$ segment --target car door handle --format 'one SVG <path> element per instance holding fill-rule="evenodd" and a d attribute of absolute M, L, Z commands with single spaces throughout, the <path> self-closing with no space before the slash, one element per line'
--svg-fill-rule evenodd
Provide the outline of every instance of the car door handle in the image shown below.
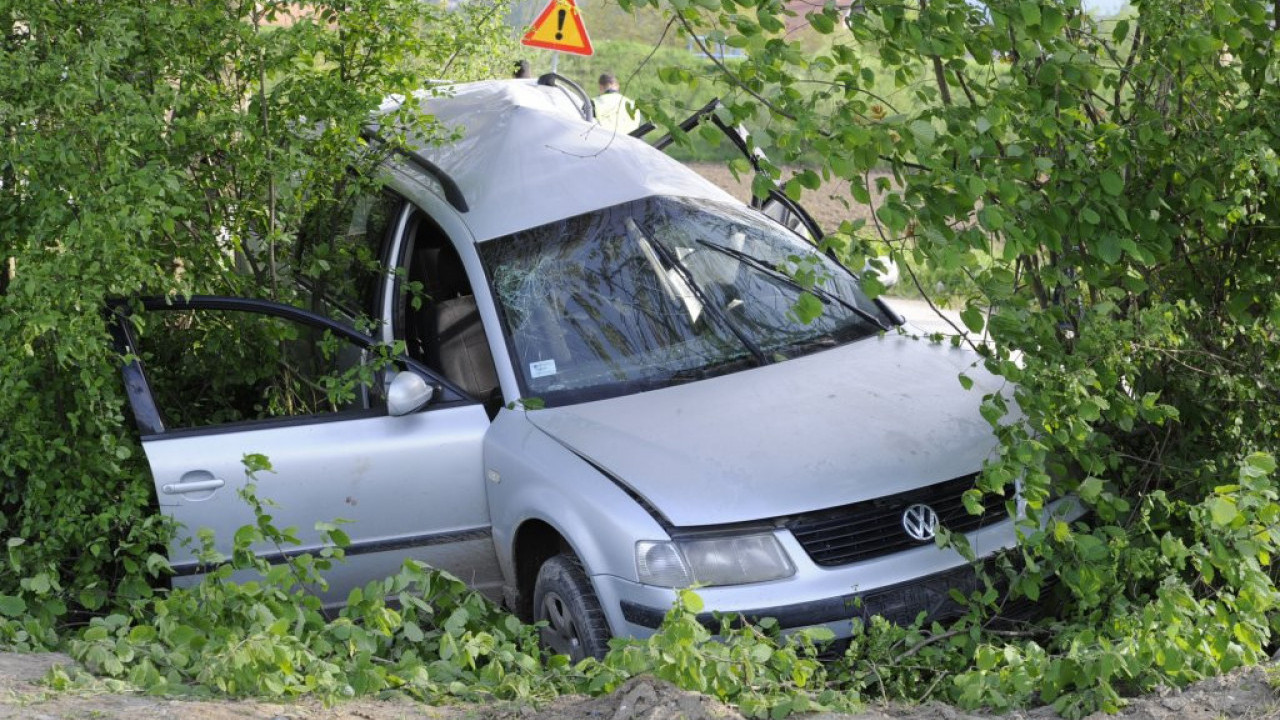
<path fill-rule="evenodd" d="M 213 478 L 198 481 L 164 484 L 161 489 L 164 494 L 180 494 L 194 492 L 215 490 L 224 486 L 225 484 L 224 480 L 217 478 Z"/>

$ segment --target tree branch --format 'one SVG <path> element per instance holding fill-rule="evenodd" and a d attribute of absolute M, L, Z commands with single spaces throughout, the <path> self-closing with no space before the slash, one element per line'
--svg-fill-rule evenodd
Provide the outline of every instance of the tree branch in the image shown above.
<path fill-rule="evenodd" d="M 946 106 L 952 105 L 950 89 L 945 77 L 945 70 L 941 58 L 938 54 L 930 54 L 930 58 L 936 81 L 938 85 L 942 102 Z M 922 17 L 926 12 L 928 7 L 928 0 L 919 0 L 919 9 Z"/>
<path fill-rule="evenodd" d="M 687 19 L 681 14 L 677 13 L 676 15 L 685 30 L 698 46 L 700 50 L 730 81 L 734 85 L 754 98 L 765 107 L 775 114 L 792 121 L 797 121 L 796 116 L 782 109 L 751 88 L 735 74 L 713 53 L 708 49 L 703 40 L 693 29 L 689 24 Z"/>

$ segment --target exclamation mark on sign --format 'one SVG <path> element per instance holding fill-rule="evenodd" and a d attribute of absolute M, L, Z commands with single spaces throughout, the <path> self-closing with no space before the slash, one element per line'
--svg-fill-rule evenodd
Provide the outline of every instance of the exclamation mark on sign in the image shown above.
<path fill-rule="evenodd" d="M 566 9 L 559 9 L 557 12 L 557 31 L 554 38 L 558 41 L 563 39 L 563 30 L 567 14 Z"/>

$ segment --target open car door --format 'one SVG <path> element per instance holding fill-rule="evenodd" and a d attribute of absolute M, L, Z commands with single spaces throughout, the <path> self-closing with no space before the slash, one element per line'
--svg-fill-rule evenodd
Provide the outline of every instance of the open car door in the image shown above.
<path fill-rule="evenodd" d="M 266 301 L 200 296 L 189 298 L 160 298 L 121 303 L 114 309 L 126 388 L 154 480 L 160 510 L 180 525 L 169 551 L 177 585 L 192 582 L 209 569 L 201 565 L 199 530 L 212 530 L 216 551 L 229 555 L 237 528 L 256 522 L 251 508 L 239 494 L 252 481 L 278 528 L 294 527 L 301 542 L 299 548 L 255 547 L 257 553 L 276 563 L 295 553 L 321 551 L 325 540 L 315 523 L 346 520 L 347 559 L 330 570 L 326 604 L 342 602 L 351 588 L 396 572 L 407 556 L 470 579 L 478 589 L 498 592 L 500 577 L 491 539 L 482 467 L 482 439 L 491 422 L 482 405 L 414 361 L 394 356 L 372 338 L 339 323 L 297 308 Z M 249 474 L 246 456 L 265 456 L 271 470 Z"/>

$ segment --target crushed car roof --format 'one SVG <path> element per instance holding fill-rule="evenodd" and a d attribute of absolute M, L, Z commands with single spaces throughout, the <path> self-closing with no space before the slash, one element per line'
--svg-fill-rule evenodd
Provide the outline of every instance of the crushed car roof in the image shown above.
<path fill-rule="evenodd" d="M 460 214 L 477 241 L 484 241 L 590 211 L 649 196 L 670 195 L 732 201 L 732 197 L 685 166 L 638 139 L 617 134 L 583 118 L 579 105 L 582 101 L 563 86 L 540 85 L 537 81 L 512 79 L 462 84 L 437 88 L 416 98 L 423 110 L 463 135 L 457 142 L 421 148 L 421 154 L 454 182 L 465 199 L 466 210 Z"/>

